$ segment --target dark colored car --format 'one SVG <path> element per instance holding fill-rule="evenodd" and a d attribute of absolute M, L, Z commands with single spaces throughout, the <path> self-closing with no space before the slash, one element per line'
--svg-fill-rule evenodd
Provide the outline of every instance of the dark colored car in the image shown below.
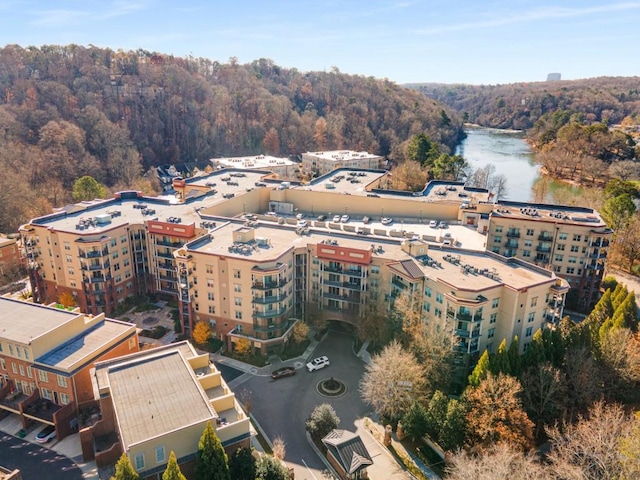
<path fill-rule="evenodd" d="M 325 215 L 319 215 L 317 218 L 318 221 L 325 221 L 327 218 L 327 216 Z"/>
<path fill-rule="evenodd" d="M 295 368 L 291 367 L 283 367 L 272 372 L 271 377 L 274 379 L 278 379 L 284 377 L 293 376 L 296 372 Z"/>
<path fill-rule="evenodd" d="M 36 442 L 41 443 L 47 443 L 56 437 L 55 427 L 50 425 L 39 432 L 36 436 Z"/>

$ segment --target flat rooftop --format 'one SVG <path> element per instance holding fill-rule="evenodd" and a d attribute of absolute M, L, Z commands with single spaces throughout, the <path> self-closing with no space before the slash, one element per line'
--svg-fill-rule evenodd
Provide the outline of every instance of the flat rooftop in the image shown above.
<path fill-rule="evenodd" d="M 292 161 L 287 158 L 275 157 L 267 155 L 255 155 L 253 156 L 220 158 L 214 158 L 210 159 L 212 164 L 230 168 L 243 169 L 258 169 L 269 170 L 270 168 L 296 165 L 297 163 Z"/>
<path fill-rule="evenodd" d="M 358 152 L 350 150 L 336 150 L 332 151 L 312 152 L 307 152 L 302 155 L 307 155 L 322 159 L 322 160 L 330 162 L 338 162 L 347 160 L 368 159 L 379 159 L 383 158 L 379 155 L 372 154 L 367 152 Z"/>
<path fill-rule="evenodd" d="M 539 222 L 574 224 L 586 226 L 593 226 L 594 229 L 602 228 L 606 228 L 606 224 L 597 211 L 589 208 L 563 205 L 537 204 L 514 202 L 501 202 L 495 205 L 491 214 L 492 216 L 518 219 L 523 220 L 532 220 Z"/>
<path fill-rule="evenodd" d="M 178 349 L 158 353 L 152 350 L 147 355 L 127 360 L 108 369 L 107 375 L 121 436 L 125 450 L 129 447 L 189 426 L 212 420 L 217 416 L 200 387 L 193 371 Z"/>
<path fill-rule="evenodd" d="M 374 258 L 381 257 L 390 262 L 412 259 L 410 255 L 401 248 L 402 238 L 385 237 L 373 235 L 360 235 L 350 232 L 338 231 L 325 228 L 309 228 L 309 234 L 299 235 L 294 226 L 271 225 L 258 222 L 254 230 L 255 238 L 261 240 L 245 244 L 233 242 L 233 232 L 244 227 L 236 222 L 230 222 L 213 231 L 210 236 L 190 243 L 189 250 L 214 255 L 248 259 L 252 261 L 275 261 L 291 248 L 305 248 L 310 244 L 328 243 L 344 247 L 363 250 L 373 250 Z M 414 260 L 426 277 L 449 283 L 460 289 L 481 290 L 505 284 L 517 289 L 534 284 L 546 282 L 556 278 L 553 273 L 522 261 L 512 260 L 490 252 L 478 251 L 477 245 L 470 245 L 465 248 L 453 248 L 445 247 L 436 242 L 432 243 L 421 240 L 413 240 L 423 242 L 428 246 L 427 256 L 440 264 L 435 266 L 422 263 L 422 258 Z M 479 239 L 485 237 L 466 227 L 455 226 L 448 230 L 459 230 Z M 460 265 L 474 266 L 474 271 L 464 270 Z M 493 278 L 480 272 L 492 273 Z M 405 225 L 407 230 L 415 225 Z M 433 230 L 426 225 L 421 226 L 426 229 Z M 456 261 L 451 260 L 455 256 Z"/>
<path fill-rule="evenodd" d="M 0 338 L 19 343 L 28 344 L 35 339 L 45 335 L 84 314 L 75 313 L 51 307 L 0 297 Z"/>
<path fill-rule="evenodd" d="M 117 340 L 135 332 L 135 325 L 115 320 L 106 319 L 74 338 L 42 356 L 36 359 L 36 363 L 47 366 L 53 369 L 70 372 L 89 361 L 94 359 L 114 344 Z"/>

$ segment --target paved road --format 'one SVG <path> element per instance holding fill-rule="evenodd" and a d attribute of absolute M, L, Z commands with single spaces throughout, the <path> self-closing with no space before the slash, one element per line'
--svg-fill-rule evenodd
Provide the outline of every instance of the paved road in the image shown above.
<path fill-rule="evenodd" d="M 74 462 L 68 458 L 46 448 L 19 439 L 0 431 L 0 465 L 10 469 L 20 468 L 23 480 L 37 479 L 58 480 L 82 480 L 82 472 Z"/>
<path fill-rule="evenodd" d="M 319 480 L 323 478 L 321 473 L 325 466 L 307 443 L 305 431 L 305 421 L 315 406 L 326 402 L 333 406 L 341 420 L 340 427 L 352 431 L 357 430 L 353 422 L 372 410 L 359 399 L 358 384 L 364 370 L 363 362 L 352 353 L 353 336 L 332 331 L 325 340 L 318 345 L 313 356 L 327 355 L 331 362 L 330 366 L 318 371 L 310 373 L 304 368 L 298 368 L 296 376 L 273 380 L 268 377 L 253 376 L 239 387 L 241 397 L 247 398 L 251 403 L 251 410 L 271 441 L 280 436 L 284 439 L 286 447 L 286 462 L 295 468 L 295 480 Z M 343 381 L 347 387 L 347 392 L 339 398 L 327 398 L 319 394 L 316 389 L 317 382 L 331 377 Z"/>

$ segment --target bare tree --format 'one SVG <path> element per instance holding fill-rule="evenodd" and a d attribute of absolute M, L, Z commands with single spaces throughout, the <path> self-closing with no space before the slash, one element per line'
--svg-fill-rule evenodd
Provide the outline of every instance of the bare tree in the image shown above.
<path fill-rule="evenodd" d="M 530 417 L 536 425 L 536 437 L 542 432 L 545 424 L 550 424 L 557 420 L 563 412 L 566 392 L 566 386 L 563 374 L 560 370 L 548 362 L 544 362 L 538 365 L 535 365 L 526 370 L 522 376 L 523 396 L 523 400 L 524 406 Z"/>
<path fill-rule="evenodd" d="M 515 449 L 508 444 L 500 443 L 479 454 L 471 454 L 461 450 L 452 457 L 451 464 L 447 469 L 446 480 L 532 480 L 548 478 L 545 468 L 532 453 L 524 453 Z"/>
<path fill-rule="evenodd" d="M 552 445 L 548 458 L 551 471 L 555 477 L 570 480 L 611 480 L 625 478 L 631 478 L 622 476 L 624 470 L 624 460 L 620 450 L 620 441 L 630 435 L 633 424 L 630 418 L 619 405 L 613 404 L 608 405 L 603 402 L 596 402 L 589 411 L 588 415 L 580 418 L 576 424 L 565 424 L 562 429 L 555 427 L 547 431 Z"/>
<path fill-rule="evenodd" d="M 364 375 L 360 383 L 359 389 L 362 399 L 372 405 L 376 412 L 390 421 L 398 420 L 404 415 L 414 401 L 422 398 L 425 393 L 426 381 L 423 368 L 411 352 L 404 349 L 400 343 L 394 341 L 385 347 L 381 353 L 373 357 L 371 364 L 366 366 Z"/>

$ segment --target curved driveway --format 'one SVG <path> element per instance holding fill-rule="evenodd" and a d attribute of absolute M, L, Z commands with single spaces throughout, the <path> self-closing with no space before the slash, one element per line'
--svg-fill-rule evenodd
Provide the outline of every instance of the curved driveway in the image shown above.
<path fill-rule="evenodd" d="M 268 377 L 255 376 L 242 383 L 239 389 L 243 391 L 243 396 L 251 401 L 251 411 L 271 441 L 278 437 L 283 437 L 286 447 L 286 460 L 295 470 L 295 478 L 302 480 L 322 479 L 321 471 L 326 468 L 307 442 L 305 430 L 305 421 L 315 406 L 325 402 L 331 404 L 340 418 L 340 427 L 352 431 L 357 430 L 354 421 L 372 410 L 359 399 L 358 384 L 364 370 L 363 362 L 352 353 L 353 336 L 335 332 L 330 332 L 326 339 L 318 345 L 312 357 L 327 355 L 330 361 L 330 366 L 318 371 L 310 373 L 304 367 L 297 369 L 296 376 L 283 378 L 275 381 Z M 347 392 L 339 398 L 325 398 L 316 391 L 317 382 L 333 376 L 347 384 Z M 284 362 L 286 366 L 292 362 Z"/>
<path fill-rule="evenodd" d="M 83 476 L 79 467 L 70 459 L 54 451 L 17 438 L 0 431 L 0 465 L 10 469 L 19 469 L 23 479 L 72 480 L 82 480 Z"/>

